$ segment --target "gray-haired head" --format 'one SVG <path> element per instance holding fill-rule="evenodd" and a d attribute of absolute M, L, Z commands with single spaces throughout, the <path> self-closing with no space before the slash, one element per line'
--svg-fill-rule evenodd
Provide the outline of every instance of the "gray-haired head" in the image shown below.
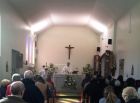
<path fill-rule="evenodd" d="M 33 78 L 33 72 L 30 70 L 28 70 L 24 72 L 24 76 L 25 80 L 26 78 L 31 79 Z"/>
<path fill-rule="evenodd" d="M 116 87 L 119 87 L 121 84 L 119 80 L 115 80 L 115 83 L 114 83 Z"/>
<path fill-rule="evenodd" d="M 138 94 L 135 88 L 133 87 L 127 87 L 123 89 L 122 96 L 125 101 L 126 102 L 127 102 L 132 99 L 137 99 L 138 98 Z"/>
<path fill-rule="evenodd" d="M 11 86 L 11 91 L 12 95 L 22 96 L 24 92 L 25 88 L 23 83 L 20 81 L 16 81 L 12 83 Z"/>
<path fill-rule="evenodd" d="M 20 81 L 21 79 L 21 75 L 17 73 L 14 73 L 12 76 L 12 81 Z"/>

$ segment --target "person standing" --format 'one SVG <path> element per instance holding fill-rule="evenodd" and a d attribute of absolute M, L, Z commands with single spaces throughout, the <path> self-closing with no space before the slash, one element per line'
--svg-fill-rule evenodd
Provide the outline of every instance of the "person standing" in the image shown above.
<path fill-rule="evenodd" d="M 125 102 L 126 103 L 140 103 L 140 98 L 139 100 L 138 94 L 135 88 L 133 87 L 127 87 L 123 89 L 122 96 Z"/>
<path fill-rule="evenodd" d="M 17 73 L 14 73 L 12 76 L 12 82 L 19 81 L 21 81 L 21 75 Z M 6 92 L 6 96 L 11 95 L 11 85 L 10 83 L 7 87 Z"/>
<path fill-rule="evenodd" d="M 40 90 L 36 87 L 38 86 L 35 86 L 35 83 L 33 79 L 34 76 L 32 71 L 30 70 L 28 70 L 24 72 L 24 79 L 21 81 L 24 83 L 25 87 L 25 91 L 23 95 L 23 98 L 26 102 L 31 103 L 44 103 L 44 97 Z"/>
<path fill-rule="evenodd" d="M 107 86 L 104 90 L 104 97 L 99 100 L 99 103 L 121 103 L 120 99 L 118 98 L 114 92 L 113 87 L 111 86 Z"/>
<path fill-rule="evenodd" d="M 39 75 L 45 80 L 46 80 L 48 72 L 48 67 L 45 67 L 45 65 L 43 65 L 39 72 Z"/>
<path fill-rule="evenodd" d="M 62 72 L 64 74 L 71 74 L 72 73 L 72 69 L 70 65 L 70 62 L 67 62 L 66 66 L 63 67 Z"/>
<path fill-rule="evenodd" d="M 25 88 L 23 83 L 20 81 L 15 81 L 17 82 L 13 82 L 11 85 L 11 95 L 7 96 L 7 97 L 0 100 L 0 103 L 28 103 L 26 102 L 22 99 L 22 98 Z"/>

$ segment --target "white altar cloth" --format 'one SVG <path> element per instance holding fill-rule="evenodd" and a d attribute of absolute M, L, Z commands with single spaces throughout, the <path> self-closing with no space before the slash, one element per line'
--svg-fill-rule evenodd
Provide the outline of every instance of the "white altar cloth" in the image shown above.
<path fill-rule="evenodd" d="M 81 87 L 81 83 L 84 77 L 84 75 L 74 74 L 70 74 L 70 77 L 71 75 L 74 81 L 75 79 L 76 85 L 76 89 L 68 88 L 64 87 L 64 84 L 66 79 L 66 75 L 64 74 L 54 74 L 53 79 L 54 85 L 56 89 L 57 92 L 71 92 L 80 93 L 82 89 Z"/>

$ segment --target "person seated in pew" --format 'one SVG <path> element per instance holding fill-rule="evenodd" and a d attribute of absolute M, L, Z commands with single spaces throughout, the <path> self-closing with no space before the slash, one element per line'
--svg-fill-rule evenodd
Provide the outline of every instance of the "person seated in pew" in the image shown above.
<path fill-rule="evenodd" d="M 104 97 L 99 100 L 99 103 L 121 103 L 120 99 L 118 98 L 114 92 L 114 91 L 112 86 L 107 86 L 106 88 L 105 86 L 104 93 Z"/>

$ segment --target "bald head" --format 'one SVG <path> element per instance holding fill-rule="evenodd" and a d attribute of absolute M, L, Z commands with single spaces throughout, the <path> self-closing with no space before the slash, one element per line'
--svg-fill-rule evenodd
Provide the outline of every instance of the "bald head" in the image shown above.
<path fill-rule="evenodd" d="M 33 72 L 30 70 L 28 70 L 24 72 L 24 76 L 25 80 L 26 78 L 31 79 L 33 78 Z"/>
<path fill-rule="evenodd" d="M 25 89 L 24 84 L 20 81 L 16 81 L 12 83 L 11 86 L 11 91 L 12 95 L 16 95 L 21 96 L 23 95 Z"/>

